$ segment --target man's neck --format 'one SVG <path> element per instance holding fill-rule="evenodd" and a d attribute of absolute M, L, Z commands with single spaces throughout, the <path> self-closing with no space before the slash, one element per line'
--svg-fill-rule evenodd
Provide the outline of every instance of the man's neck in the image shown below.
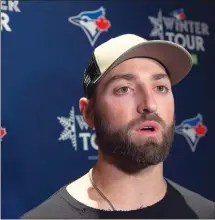
<path fill-rule="evenodd" d="M 161 200 L 164 196 L 166 192 L 166 183 L 163 176 L 163 163 L 157 164 L 159 165 L 149 167 L 134 174 L 128 174 L 122 171 L 118 168 L 112 164 L 106 162 L 103 158 L 99 158 L 97 163 L 94 168 L 92 172 L 92 177 L 94 182 L 97 186 L 113 205 L 118 209 L 124 210 L 128 209 L 135 209 L 152 205 Z"/>

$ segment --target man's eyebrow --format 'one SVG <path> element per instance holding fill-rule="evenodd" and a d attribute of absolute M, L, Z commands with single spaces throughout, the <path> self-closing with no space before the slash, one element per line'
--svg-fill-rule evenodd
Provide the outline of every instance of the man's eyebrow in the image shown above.
<path fill-rule="evenodd" d="M 126 73 L 122 74 L 116 75 L 112 77 L 105 83 L 104 87 L 107 88 L 112 82 L 120 79 L 124 79 L 128 81 L 133 81 L 137 79 L 137 78 L 134 74 L 130 73 Z M 151 77 L 152 80 L 169 79 L 169 76 L 165 73 L 155 73 L 157 74 L 153 74 Z"/>
<path fill-rule="evenodd" d="M 153 74 L 151 78 L 153 79 L 151 80 L 156 80 L 165 79 L 169 79 L 170 80 L 169 74 L 168 76 L 166 73 L 155 73 L 157 74 Z"/>
<path fill-rule="evenodd" d="M 124 79 L 130 81 L 137 79 L 137 77 L 131 73 L 126 73 L 122 74 L 116 75 L 112 77 L 105 83 L 104 87 L 107 88 L 110 84 L 111 83 L 114 81 L 121 79 Z"/>

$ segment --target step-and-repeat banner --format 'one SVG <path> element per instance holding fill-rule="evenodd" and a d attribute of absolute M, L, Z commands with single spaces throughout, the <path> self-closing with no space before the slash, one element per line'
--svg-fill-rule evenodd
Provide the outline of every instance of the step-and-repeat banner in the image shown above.
<path fill-rule="evenodd" d="M 2 66 L 2 101 L 1 145 L 2 189 L 2 218 L 17 218 L 43 201 L 64 185 L 74 180 L 85 173 L 95 164 L 98 148 L 95 142 L 95 133 L 84 122 L 78 107 L 79 98 L 83 95 L 81 82 L 84 70 L 95 47 L 109 39 L 125 33 L 134 33 L 148 39 L 163 39 L 179 43 L 191 52 L 193 59 L 193 69 L 186 79 L 173 88 L 176 108 L 176 125 L 175 140 L 169 157 L 165 164 L 165 176 L 215 202 L 214 188 L 215 184 L 214 170 L 215 148 L 215 122 L 214 75 L 215 4 L 202 1 L 187 1 L 187 3 L 179 1 L 78 1 L 35 1 L 1 0 Z"/>

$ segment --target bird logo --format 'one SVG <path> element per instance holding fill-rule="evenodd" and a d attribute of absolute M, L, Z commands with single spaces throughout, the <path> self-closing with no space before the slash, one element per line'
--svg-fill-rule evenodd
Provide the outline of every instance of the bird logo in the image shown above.
<path fill-rule="evenodd" d="M 69 17 L 68 21 L 75 25 L 81 27 L 82 29 L 85 33 L 88 38 L 89 41 L 92 47 L 95 43 L 101 33 L 108 30 L 109 29 L 111 25 L 110 21 L 106 19 L 105 14 L 106 13 L 104 8 L 102 7 L 99 8 L 99 9 L 91 11 L 84 11 L 80 13 L 76 16 Z"/>
<path fill-rule="evenodd" d="M 185 20 L 186 18 L 186 14 L 185 16 L 184 9 L 182 8 L 175 10 L 170 13 L 170 15 L 174 17 L 178 20 Z"/>
<path fill-rule="evenodd" d="M 200 139 L 201 138 L 205 136 L 207 132 L 207 128 L 203 123 L 203 118 L 201 114 L 199 112 L 195 117 L 188 119 L 184 120 L 180 125 L 176 126 L 175 131 L 175 132 L 184 136 L 190 146 L 192 152 L 195 152 L 196 148 L 197 145 Z"/>

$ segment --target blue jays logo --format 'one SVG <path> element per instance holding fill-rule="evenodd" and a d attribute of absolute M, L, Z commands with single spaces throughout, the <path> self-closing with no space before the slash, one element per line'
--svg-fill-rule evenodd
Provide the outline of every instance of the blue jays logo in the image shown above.
<path fill-rule="evenodd" d="M 71 23 L 82 28 L 88 38 L 91 45 L 93 47 L 97 39 L 101 33 L 108 30 L 109 29 L 111 25 L 110 21 L 107 20 L 105 16 L 105 10 L 102 6 L 98 9 L 93 11 L 84 11 L 80 13 L 78 14 L 80 15 L 70 17 L 69 20 Z"/>
<path fill-rule="evenodd" d="M 203 123 L 203 118 L 201 114 L 196 115 L 198 116 L 188 119 L 184 120 L 180 125 L 176 126 L 175 131 L 175 132 L 184 136 L 191 148 L 191 149 L 193 153 L 196 149 L 196 147 L 200 139 L 200 138 L 205 136 L 207 132 L 207 128 Z"/>

